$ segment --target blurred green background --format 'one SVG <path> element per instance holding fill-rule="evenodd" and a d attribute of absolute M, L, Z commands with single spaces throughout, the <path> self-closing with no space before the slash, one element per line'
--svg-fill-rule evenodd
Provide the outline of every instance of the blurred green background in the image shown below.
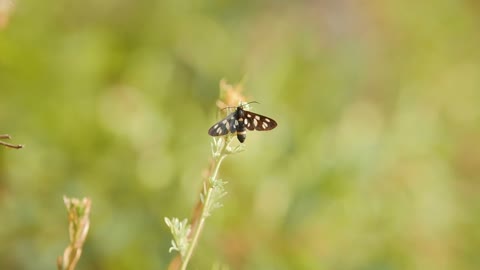
<path fill-rule="evenodd" d="M 209 127 L 216 121 L 218 86 L 221 77 L 234 84 L 244 79 L 245 96 L 262 104 L 254 104 L 253 111 L 275 118 L 280 125 L 273 131 L 247 133 L 247 151 L 228 158 L 220 170 L 221 178 L 229 182 L 223 208 L 209 218 L 189 269 L 210 269 L 214 264 L 227 266 L 231 269 L 480 269 L 480 6 L 477 1 L 430 0 L 422 1 L 165 1 L 89 0 L 85 1 L 18 1 L 11 13 L 0 13 L 0 132 L 14 136 L 11 142 L 26 144 L 23 150 L 0 148 L 0 269 L 55 269 L 56 258 L 68 244 L 67 220 L 62 195 L 93 198 L 91 228 L 78 269 L 165 269 L 173 255 L 168 253 L 171 236 L 162 217 L 190 218 L 210 155 Z"/>

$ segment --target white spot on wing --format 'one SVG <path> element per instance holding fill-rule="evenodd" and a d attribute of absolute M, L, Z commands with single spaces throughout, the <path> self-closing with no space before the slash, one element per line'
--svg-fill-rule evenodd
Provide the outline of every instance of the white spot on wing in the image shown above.
<path fill-rule="evenodd" d="M 265 118 L 266 123 L 267 122 L 268 122 L 272 121 L 268 118 Z"/>
<path fill-rule="evenodd" d="M 257 119 L 254 119 L 253 121 L 255 128 L 258 124 L 258 123 Z"/>
<path fill-rule="evenodd" d="M 222 130 L 221 126 L 220 128 L 219 126 L 216 131 L 217 134 L 221 134 Z"/>
<path fill-rule="evenodd" d="M 264 129 L 268 127 L 268 124 L 265 122 L 262 123 L 262 128 L 264 128 Z"/>
<path fill-rule="evenodd" d="M 260 116 L 256 115 L 255 118 L 255 119 L 260 120 Z"/>

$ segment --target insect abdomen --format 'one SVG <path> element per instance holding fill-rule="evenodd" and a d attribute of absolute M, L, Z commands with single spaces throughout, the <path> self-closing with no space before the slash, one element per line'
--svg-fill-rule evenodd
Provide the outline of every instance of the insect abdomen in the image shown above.
<path fill-rule="evenodd" d="M 236 130 L 237 132 L 237 139 L 242 143 L 245 141 L 246 137 L 245 117 L 245 114 L 242 108 L 237 106 L 236 117 L 238 120 L 238 125 Z"/>
<path fill-rule="evenodd" d="M 246 137 L 246 131 L 245 129 L 242 131 L 238 131 L 237 129 L 237 138 L 242 144 L 245 141 Z"/>

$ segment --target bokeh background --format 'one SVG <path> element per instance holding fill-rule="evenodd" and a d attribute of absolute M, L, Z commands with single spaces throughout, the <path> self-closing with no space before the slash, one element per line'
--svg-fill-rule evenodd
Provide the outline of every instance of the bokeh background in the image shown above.
<path fill-rule="evenodd" d="M 175 254 L 168 254 L 171 237 L 163 217 L 190 218 L 210 155 L 210 140 L 206 130 L 217 120 L 216 102 L 220 79 L 225 78 L 232 84 L 242 81 L 246 97 L 259 102 L 252 110 L 276 119 L 280 125 L 271 132 L 247 134 L 247 151 L 228 158 L 221 169 L 221 178 L 229 182 L 223 208 L 216 211 L 207 223 L 189 269 L 210 269 L 215 265 L 228 269 L 423 269 L 480 269 L 480 6 L 478 1 L 429 0 L 347 1 L 133 1 L 122 0 L 82 1 L 0 1 L 0 132 L 14 136 L 11 142 L 26 144 L 23 150 L 0 148 L 0 269 L 55 269 L 56 258 L 68 243 L 67 220 L 62 195 L 93 198 L 91 228 L 78 269 L 165 269 Z"/>

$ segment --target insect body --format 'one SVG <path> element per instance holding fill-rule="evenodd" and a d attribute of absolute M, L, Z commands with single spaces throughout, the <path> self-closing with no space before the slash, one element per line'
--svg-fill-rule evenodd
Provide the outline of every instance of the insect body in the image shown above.
<path fill-rule="evenodd" d="M 246 140 L 246 130 L 255 130 L 262 131 L 271 130 L 277 126 L 277 122 L 270 118 L 244 110 L 242 106 L 238 106 L 234 112 L 230 114 L 225 118 L 218 122 L 209 129 L 208 134 L 212 136 L 222 136 L 227 134 L 236 132 L 238 140 L 242 143 Z"/>

